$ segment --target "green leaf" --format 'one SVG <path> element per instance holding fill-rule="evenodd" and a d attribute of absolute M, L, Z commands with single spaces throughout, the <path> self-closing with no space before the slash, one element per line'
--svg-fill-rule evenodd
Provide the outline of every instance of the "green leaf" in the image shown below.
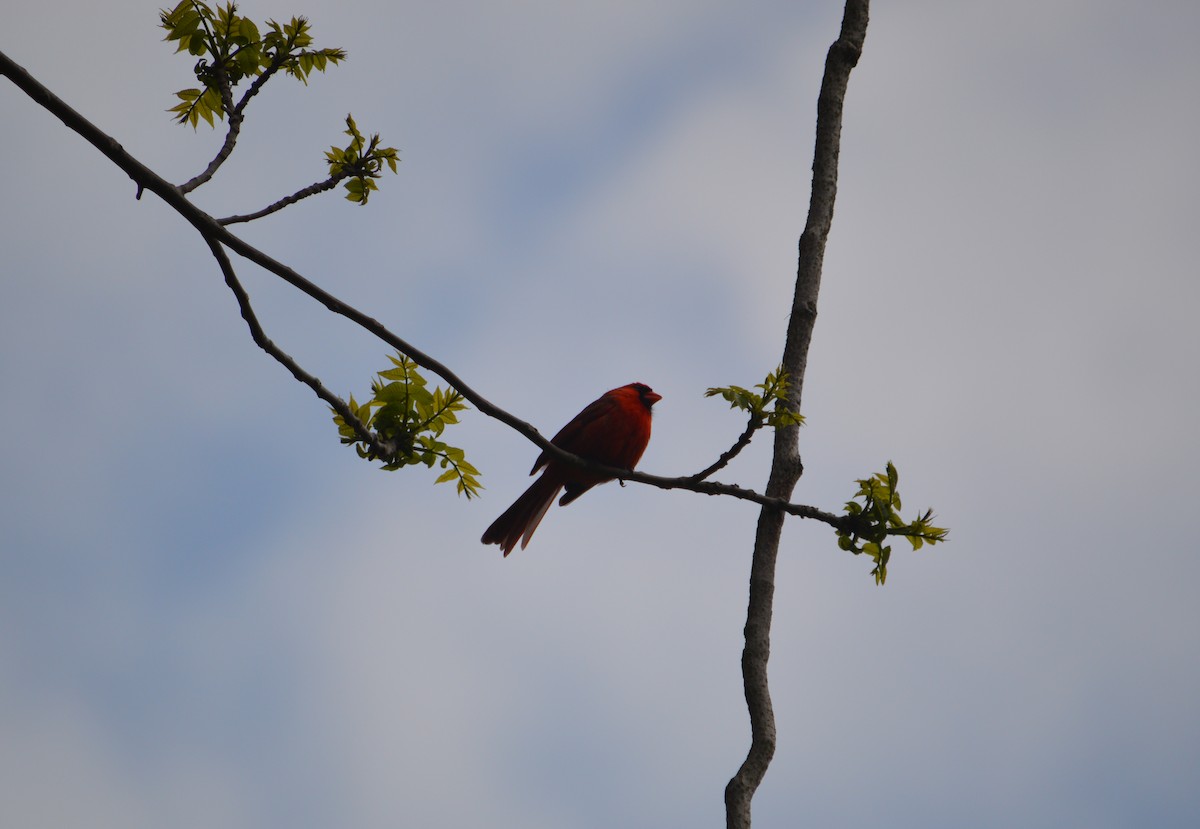
<path fill-rule="evenodd" d="M 804 420 L 803 416 L 790 410 L 786 394 L 787 390 L 786 373 L 780 368 L 773 372 L 769 372 L 763 382 L 756 384 L 754 388 L 763 390 L 761 394 L 739 386 L 715 387 L 707 389 L 705 393 L 706 397 L 720 396 L 730 403 L 731 408 L 740 409 L 749 413 L 754 422 L 774 428 L 803 425 Z"/>
<path fill-rule="evenodd" d="M 267 20 L 265 35 L 255 22 L 237 13 L 236 4 L 228 3 L 214 8 L 199 0 L 185 0 L 169 11 L 160 11 L 160 25 L 166 32 L 164 39 L 176 43 L 176 53 L 185 52 L 200 59 L 192 69 L 198 81 L 217 95 L 218 104 L 208 102 L 176 117 L 182 123 L 190 123 L 195 127 L 201 117 L 212 125 L 214 116 L 223 117 L 223 106 L 219 101 L 223 87 L 229 91 L 245 78 L 280 69 L 306 83 L 308 74 L 315 68 L 322 71 L 346 58 L 346 52 L 339 48 L 310 49 L 313 40 L 306 19 L 297 17 L 284 27 L 272 20 Z"/>
<path fill-rule="evenodd" d="M 361 405 L 351 395 L 349 405 L 361 422 L 373 430 L 380 442 L 393 445 L 394 451 L 385 457 L 376 455 L 375 449 L 361 440 L 356 432 L 335 413 L 334 420 L 342 443 L 354 446 L 360 457 L 381 462 L 383 470 L 394 471 L 413 464 L 443 469 L 434 483 L 456 481 L 456 492 L 469 498 L 477 495 L 482 487 L 478 479 L 479 471 L 467 461 L 463 450 L 449 445 L 440 439 L 449 425 L 459 422 L 453 412 L 465 410 L 467 406 L 456 390 L 430 386 L 414 361 L 401 354 L 389 357 L 390 367 L 379 372 L 371 385 L 372 397 Z"/>
<path fill-rule="evenodd" d="M 948 531 L 931 525 L 933 513 L 931 508 L 912 521 L 907 521 L 900 515 L 901 501 L 898 490 L 898 470 L 889 460 L 883 473 L 877 473 L 856 481 L 858 492 L 845 506 L 846 517 L 853 520 L 853 533 L 838 530 L 838 548 L 855 554 L 866 553 L 877 563 L 872 572 L 877 584 L 885 584 L 892 547 L 882 542 L 890 536 L 898 535 L 906 538 L 914 550 L 918 550 L 926 543 L 933 544 L 944 540 Z M 861 538 L 865 541 L 860 547 L 857 541 Z"/>

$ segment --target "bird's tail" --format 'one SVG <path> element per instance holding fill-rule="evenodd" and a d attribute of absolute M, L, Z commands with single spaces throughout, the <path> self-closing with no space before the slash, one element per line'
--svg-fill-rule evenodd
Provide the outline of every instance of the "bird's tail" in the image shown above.
<path fill-rule="evenodd" d="M 500 515 L 484 533 L 480 541 L 485 544 L 498 544 L 506 557 L 519 541 L 523 550 L 562 487 L 562 483 L 544 472 L 504 513 Z"/>

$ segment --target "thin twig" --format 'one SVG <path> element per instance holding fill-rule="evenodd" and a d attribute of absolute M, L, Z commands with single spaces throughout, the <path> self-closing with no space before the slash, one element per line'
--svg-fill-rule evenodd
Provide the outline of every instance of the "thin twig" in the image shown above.
<path fill-rule="evenodd" d="M 276 52 L 268 66 L 250 83 L 234 110 L 240 115 L 245 109 L 252 98 L 260 91 L 263 86 L 282 66 L 288 54 Z"/>
<path fill-rule="evenodd" d="M 352 171 L 346 170 L 321 182 L 317 182 L 290 195 L 283 198 L 267 207 L 253 213 L 242 215 L 236 215 L 218 219 L 218 223 L 224 226 L 232 224 L 252 221 L 267 216 L 303 199 L 335 188 L 340 182 L 353 175 Z"/>
<path fill-rule="evenodd" d="M 213 178 L 215 174 L 232 153 L 239 135 L 242 121 L 242 114 L 227 110 L 229 126 L 224 143 L 216 155 L 206 168 L 201 173 L 179 186 L 180 192 L 185 194 L 193 191 Z"/>
<path fill-rule="evenodd" d="M 191 192 L 210 180 L 233 152 L 239 135 L 243 119 L 242 109 L 233 105 L 231 84 L 223 66 L 218 63 L 214 67 L 223 108 L 227 115 L 228 129 L 221 148 L 205 170 L 179 187 L 180 192 L 185 194 Z M 210 30 L 209 35 L 211 41 L 212 35 Z"/>
<path fill-rule="evenodd" d="M 378 436 L 359 420 L 348 403 L 325 387 L 320 380 L 306 371 L 290 356 L 267 337 L 252 307 L 248 294 L 240 282 L 229 258 L 221 244 L 210 236 L 203 235 L 224 276 L 226 282 L 236 298 L 242 316 L 249 328 L 252 338 L 257 345 L 281 364 L 299 381 L 311 388 L 317 396 L 329 404 L 355 432 L 378 456 L 386 458 L 394 455 L 394 448 L 379 440 Z"/>
<path fill-rule="evenodd" d="M 749 419 L 745 429 L 729 450 L 725 451 L 714 463 L 700 472 L 688 477 L 688 480 L 697 481 L 703 480 L 723 468 L 749 444 L 753 436 L 763 425 L 763 419 L 752 414 Z"/>

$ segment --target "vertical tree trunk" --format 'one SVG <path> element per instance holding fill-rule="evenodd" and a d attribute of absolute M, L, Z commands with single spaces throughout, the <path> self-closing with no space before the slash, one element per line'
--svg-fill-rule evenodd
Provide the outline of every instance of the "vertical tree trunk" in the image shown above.
<path fill-rule="evenodd" d="M 839 38 L 829 48 L 818 101 L 812 187 L 808 219 L 799 243 L 798 270 L 782 363 L 789 380 L 788 401 L 794 412 L 800 410 L 807 356 L 815 321 L 825 246 L 831 225 L 836 194 L 843 106 L 849 76 L 861 54 L 868 22 L 869 0 L 847 0 Z M 748 829 L 751 825 L 751 802 L 775 752 L 776 729 L 767 676 L 777 556 L 785 515 L 778 510 L 764 507 L 758 521 L 751 569 L 749 598 L 742 663 L 745 694 L 751 722 L 752 742 L 746 758 L 725 789 L 727 829 Z M 803 471 L 798 445 L 798 426 L 776 429 L 773 461 L 766 494 L 788 500 Z"/>

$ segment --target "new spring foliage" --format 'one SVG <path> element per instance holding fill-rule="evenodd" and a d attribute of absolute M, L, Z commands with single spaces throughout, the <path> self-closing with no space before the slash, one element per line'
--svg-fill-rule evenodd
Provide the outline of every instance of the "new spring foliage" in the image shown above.
<path fill-rule="evenodd" d="M 235 133 L 245 107 L 272 75 L 282 72 L 306 84 L 313 71 L 322 72 L 348 58 L 342 48 L 315 48 L 309 22 L 303 17 L 293 17 L 285 24 L 268 19 L 262 27 L 237 13 L 237 5 L 230 3 L 213 7 L 199 0 L 184 0 L 173 9 L 160 11 L 160 25 L 166 32 L 165 40 L 177 43 L 177 50 L 199 58 L 192 70 L 200 85 L 176 92 L 179 102 L 168 110 L 178 123 L 197 127 L 201 119 L 214 128 L 216 121 L 230 118 L 230 130 Z M 346 199 L 365 206 L 385 165 L 397 173 L 398 154 L 395 148 L 382 146 L 379 133 L 367 138 L 348 114 L 345 132 L 351 139 L 345 147 L 332 146 L 325 154 L 332 186 L 345 179 Z M 235 104 L 233 92 L 247 78 L 251 81 Z"/>
<path fill-rule="evenodd" d="M 416 363 L 402 354 L 388 357 L 393 367 L 379 372 L 372 384 L 372 398 L 360 404 L 351 394 L 348 404 L 360 422 L 375 433 L 383 444 L 389 446 L 389 452 L 382 456 L 364 443 L 351 425 L 335 412 L 334 417 L 342 444 L 354 445 L 361 458 L 382 461 L 384 470 L 394 471 L 406 466 L 422 464 L 430 468 L 437 466 L 444 470 L 434 483 L 455 481 L 458 493 L 470 497 L 480 494 L 479 471 L 465 459 L 464 450 L 449 445 L 441 439 L 447 426 L 458 423 L 457 413 L 468 408 L 461 395 L 453 389 L 429 388 Z"/>

